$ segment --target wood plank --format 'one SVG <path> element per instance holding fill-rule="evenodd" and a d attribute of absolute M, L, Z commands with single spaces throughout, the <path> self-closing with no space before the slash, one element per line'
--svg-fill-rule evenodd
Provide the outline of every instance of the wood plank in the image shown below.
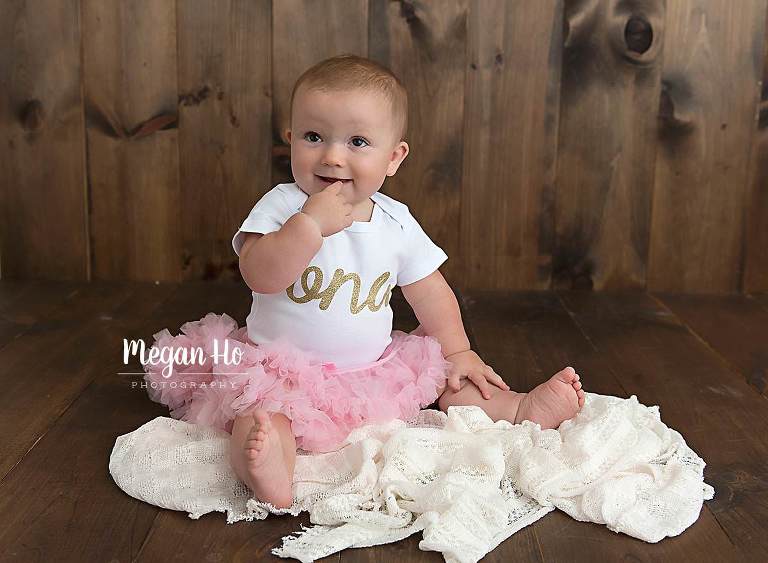
<path fill-rule="evenodd" d="M 661 98 L 659 108 L 659 147 L 656 168 L 647 288 L 652 291 L 694 293 L 725 293 L 740 291 L 745 227 L 750 145 L 754 132 L 761 74 L 757 47 L 761 47 L 766 13 L 766 0 L 745 0 L 735 3 L 712 0 L 666 2 L 667 11 Z"/>
<path fill-rule="evenodd" d="M 88 170 L 93 279 L 109 279 L 178 281 L 181 277 L 181 198 L 178 173 L 177 114 L 176 19 L 175 2 L 140 0 L 129 5 L 119 0 L 82 3 L 83 32 L 82 41 L 84 68 L 83 85 L 86 105 L 88 156 Z M 167 128 L 157 129 L 156 117 L 168 117 Z"/>
<path fill-rule="evenodd" d="M 305 0 L 283 0 L 273 3 L 272 38 L 273 66 L 280 71 L 273 73 L 273 152 L 272 185 L 293 181 L 290 163 L 290 149 L 285 131 L 290 128 L 290 100 L 293 86 L 302 73 L 321 60 L 344 53 L 366 56 L 368 52 L 368 2 L 364 0 L 326 0 L 322 2 L 309 2 Z"/>
<path fill-rule="evenodd" d="M 403 83 L 409 94 L 408 131 L 405 136 L 411 151 L 395 176 L 387 178 L 380 191 L 406 204 L 428 234 L 452 258 L 460 255 L 460 234 L 456 227 L 461 218 L 464 105 L 464 83 L 467 64 L 467 26 L 469 10 L 469 0 L 457 0 L 438 2 L 390 2 L 386 0 L 373 0 L 370 5 L 369 57 L 391 69 Z M 461 261 L 449 259 L 441 269 L 446 278 L 460 285 L 463 268 Z"/>
<path fill-rule="evenodd" d="M 165 299 L 170 292 L 166 287 L 150 284 L 128 285 L 116 282 L 94 282 L 83 286 L 38 322 L 26 328 L 23 334 L 0 349 L 0 363 L 5 367 L 0 374 L 0 383 L 7 392 L 0 394 L 0 478 L 5 476 L 102 370 L 105 362 L 109 357 L 120 357 L 121 339 L 111 326 L 115 317 L 126 313 L 138 315 Z"/>
<path fill-rule="evenodd" d="M 553 374 L 567 366 L 573 366 L 581 376 L 587 391 L 623 397 L 628 397 L 627 387 L 614 369 L 611 359 L 597 350 L 590 340 L 583 335 L 562 305 L 556 294 L 547 292 L 509 292 L 471 291 L 465 297 L 469 320 L 477 339 L 477 350 L 485 362 L 492 366 L 514 390 L 525 392 L 547 379 Z M 706 560 L 738 560 L 729 541 L 706 506 L 692 528 L 676 538 L 668 538 L 656 544 L 648 544 L 625 535 L 611 532 L 604 526 L 576 521 L 560 511 L 553 512 L 523 531 L 532 529 L 537 536 L 543 561 L 593 561 L 646 560 L 677 561 L 694 559 L 698 556 Z M 606 326 L 606 330 L 617 330 L 616 324 Z M 576 542 L 584 549 L 573 550 Z"/>
<path fill-rule="evenodd" d="M 460 252 L 457 256 L 462 265 L 449 271 L 464 288 L 489 289 L 550 288 L 554 230 L 555 173 L 560 96 L 563 2 L 556 0 L 530 3 L 495 0 L 469 4 L 464 130 L 463 169 L 461 189 Z M 421 159 L 419 153 L 410 158 Z"/>
<path fill-rule="evenodd" d="M 748 295 L 748 298 L 752 299 L 766 310 L 768 310 L 768 293 L 764 294 Z"/>
<path fill-rule="evenodd" d="M 0 528 L 0 554 L 23 560 L 34 555 L 44 560 L 53 559 L 65 561 L 100 560 L 110 549 L 111 543 L 124 536 L 129 544 L 140 545 L 142 523 L 149 527 L 156 511 L 153 507 L 136 505 L 127 514 L 118 510 L 110 514 L 111 503 L 101 501 L 100 493 L 107 486 L 115 487 L 105 469 L 108 457 L 115 435 L 111 433 L 111 419 L 139 421 L 134 404 L 145 398 L 138 392 L 124 392 L 126 383 L 113 374 L 123 370 L 119 339 L 143 336 L 136 333 L 135 325 L 176 290 L 176 285 L 163 285 L 153 291 L 150 284 L 132 284 L 130 296 L 111 312 L 110 319 L 104 319 L 99 328 L 105 335 L 104 339 L 79 340 L 83 344 L 76 349 L 82 358 L 93 354 L 102 358 L 95 383 L 91 383 L 45 434 L 41 436 L 27 455 L 0 484 L 0 506 L 13 506 L 13 518 L 5 519 Z M 68 529 L 88 530 L 86 534 L 69 536 Z M 82 528 L 78 523 L 79 517 L 86 521 Z M 120 395 L 120 404 L 116 403 L 115 395 Z M 133 524 L 124 526 L 127 519 Z"/>
<path fill-rule="evenodd" d="M 168 416 L 167 408 L 150 401 L 145 390 L 132 385 L 141 381 L 141 376 L 119 376 L 118 372 L 143 371 L 136 358 L 127 366 L 122 364 L 121 338 L 143 338 L 148 343 L 153 342 L 151 335 L 166 327 L 176 334 L 182 323 L 200 318 L 210 311 L 229 314 L 241 322 L 251 302 L 243 299 L 243 284 L 217 284 L 193 282 L 178 288 L 173 284 L 162 284 L 174 294 L 167 300 L 155 300 L 142 284 L 131 284 L 138 289 L 115 312 L 111 321 L 102 326 L 103 337 L 92 339 L 79 349 L 80 357 L 98 356 L 103 359 L 92 382 L 0 484 L 0 507 L 8 517 L 0 521 L 0 558 L 13 557 L 24 560 L 33 556 L 42 560 L 71 561 L 134 560 L 160 509 L 127 496 L 112 481 L 105 467 L 116 437 L 131 431 L 157 416 Z M 70 534 L 67 530 L 84 530 L 88 533 Z M 178 517 L 192 523 L 184 514 Z"/>
<path fill-rule="evenodd" d="M 2 188 L 0 192 L 0 215 L 4 233 L 0 240 L 0 267 L 3 279 L 27 279 L 36 278 L 78 280 L 88 280 L 89 274 L 86 192 L 85 188 L 83 114 L 80 80 L 82 69 L 80 58 L 80 33 L 79 0 L 41 0 L 33 3 L 26 0 L 8 0 L 0 3 L 0 138 L 2 142 L 0 165 Z"/>
<path fill-rule="evenodd" d="M 147 399 L 141 393 L 129 390 L 126 383 L 112 373 L 120 371 L 113 355 L 111 365 L 101 364 L 111 372 L 93 382 L 0 484 L 0 507 L 7 511 L 0 524 L 0 558 L 5 560 L 78 562 L 89 561 L 132 560 L 157 514 L 157 508 L 145 503 L 135 502 L 121 491 L 110 478 L 107 468 L 109 455 L 120 428 L 134 429 L 147 420 Z M 130 331 L 121 331 L 120 336 L 130 337 Z"/>
<path fill-rule="evenodd" d="M 719 354 L 756 389 L 768 399 L 768 347 L 765 339 L 768 334 L 768 312 L 752 299 L 738 295 L 687 295 L 662 293 L 652 296 L 660 301 L 662 307 L 666 307 L 688 326 L 693 333 Z"/>
<path fill-rule="evenodd" d="M 651 202 L 656 146 L 657 111 L 660 87 L 662 43 L 669 32 L 665 30 L 665 3 L 661 0 L 638 3 L 618 0 L 601 0 L 592 2 L 567 2 L 561 93 L 555 222 L 557 231 L 552 268 L 553 287 L 567 289 L 601 289 L 644 288 L 647 268 Z M 634 35 L 624 33 L 630 19 L 636 31 Z"/>
<path fill-rule="evenodd" d="M 51 309 L 62 309 L 61 302 L 73 297 L 88 285 L 80 281 L 52 280 L 1 280 L 0 285 L 0 313 L 5 317 L 22 323 L 31 324 L 51 313 Z"/>
<path fill-rule="evenodd" d="M 768 519 L 768 469 L 764 461 L 768 458 L 768 412 L 765 401 L 739 374 L 732 371 L 721 357 L 696 338 L 676 317 L 660 307 L 652 297 L 642 294 L 609 294 L 573 292 L 560 294 L 569 314 L 593 345 L 609 362 L 612 371 L 628 393 L 636 394 L 640 402 L 649 405 L 659 405 L 663 422 L 682 433 L 688 444 L 706 461 L 705 478 L 715 489 L 715 498 L 705 503 L 740 554 L 739 560 L 766 560 L 768 556 L 768 540 L 765 534 L 765 523 Z M 592 375 L 584 374 L 587 385 Z"/>
<path fill-rule="evenodd" d="M 21 335 L 35 324 L 48 317 L 52 308 L 57 308 L 59 303 L 72 295 L 83 282 L 66 282 L 42 280 L 22 281 L 14 281 L 2 280 L 0 284 L 0 348 Z"/>
<path fill-rule="evenodd" d="M 233 235 L 259 197 L 269 189 L 272 153 L 271 127 L 272 111 L 272 25 L 271 1 L 265 0 L 244 2 L 205 0 L 177 3 L 178 45 L 179 118 L 184 127 L 179 132 L 179 156 L 181 191 L 182 278 L 186 280 L 240 280 L 239 262 L 230 244 Z"/>
<path fill-rule="evenodd" d="M 747 227 L 745 245 L 745 253 L 744 278 L 741 290 L 745 292 L 768 292 L 768 188 L 768 116 L 768 6 L 765 13 L 765 23 L 763 27 L 763 40 L 762 49 L 754 51 L 755 57 L 762 57 L 762 87 L 757 110 L 757 122 L 754 126 L 751 151 L 749 189 L 747 197 Z"/>
<path fill-rule="evenodd" d="M 16 302 L 20 297 L 23 298 L 27 292 L 29 284 L 26 280 L 0 280 L 0 312 L 4 312 L 9 307 L 15 306 Z"/>

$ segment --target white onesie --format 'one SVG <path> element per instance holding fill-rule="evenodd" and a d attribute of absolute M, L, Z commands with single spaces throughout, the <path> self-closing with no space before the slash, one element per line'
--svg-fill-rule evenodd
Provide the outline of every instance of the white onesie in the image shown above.
<path fill-rule="evenodd" d="M 246 322 L 249 339 L 257 344 L 270 342 L 284 335 L 293 344 L 321 361 L 335 364 L 339 368 L 354 367 L 378 360 L 391 341 L 393 315 L 389 303 L 393 287 L 413 283 L 433 273 L 447 258 L 446 253 L 430 239 L 404 204 L 378 192 L 370 196 L 375 204 L 370 222 L 354 222 L 346 229 L 324 238 L 322 246 L 304 271 L 290 287 L 276 294 L 262 294 L 252 291 L 252 306 Z M 277 231 L 293 215 L 301 209 L 308 197 L 295 183 L 277 184 L 258 201 L 233 237 L 233 248 L 238 257 L 247 232 L 266 233 Z"/>

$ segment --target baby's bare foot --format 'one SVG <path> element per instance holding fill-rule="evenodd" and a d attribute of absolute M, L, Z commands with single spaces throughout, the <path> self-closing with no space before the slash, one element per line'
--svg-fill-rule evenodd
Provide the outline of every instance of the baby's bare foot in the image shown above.
<path fill-rule="evenodd" d="M 526 394 L 520 402 L 515 420 L 515 424 L 527 420 L 537 423 L 544 429 L 556 428 L 564 421 L 574 417 L 584 404 L 584 394 L 578 375 L 572 367 L 567 367 L 557 373 L 546 382 L 541 384 Z"/>
<path fill-rule="evenodd" d="M 247 479 L 246 483 L 257 498 L 263 502 L 268 502 L 278 508 L 286 508 L 292 506 L 292 481 L 286 466 L 280 435 L 271 423 L 269 413 L 262 409 L 257 409 L 252 413 L 255 423 L 248 435 L 243 446 L 245 455 Z"/>

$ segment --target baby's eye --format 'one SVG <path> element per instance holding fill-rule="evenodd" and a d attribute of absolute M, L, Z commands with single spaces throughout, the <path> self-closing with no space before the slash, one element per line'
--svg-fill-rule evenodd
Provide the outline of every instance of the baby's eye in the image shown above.
<path fill-rule="evenodd" d="M 304 138 L 309 141 L 314 143 L 315 142 L 320 140 L 320 136 L 315 132 L 314 131 L 310 131 L 310 132 L 305 133 Z"/>
<path fill-rule="evenodd" d="M 352 140 L 353 145 L 358 148 L 360 148 L 369 144 L 364 138 L 360 137 L 354 137 Z M 355 141 L 363 141 L 361 142 L 365 144 L 355 144 Z"/>

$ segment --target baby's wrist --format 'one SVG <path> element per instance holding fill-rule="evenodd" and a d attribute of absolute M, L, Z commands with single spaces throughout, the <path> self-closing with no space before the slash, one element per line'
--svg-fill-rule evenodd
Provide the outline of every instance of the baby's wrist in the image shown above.
<path fill-rule="evenodd" d="M 466 350 L 462 350 L 454 352 L 453 352 L 444 356 L 446 359 L 450 357 L 458 354 L 465 353 L 471 351 L 471 349 L 464 349 Z"/>
<path fill-rule="evenodd" d="M 319 223 L 310 215 L 302 210 L 298 210 L 300 211 L 296 214 L 306 218 L 305 222 L 310 223 L 316 231 L 318 235 L 322 238 L 323 236 L 322 230 Z"/>

